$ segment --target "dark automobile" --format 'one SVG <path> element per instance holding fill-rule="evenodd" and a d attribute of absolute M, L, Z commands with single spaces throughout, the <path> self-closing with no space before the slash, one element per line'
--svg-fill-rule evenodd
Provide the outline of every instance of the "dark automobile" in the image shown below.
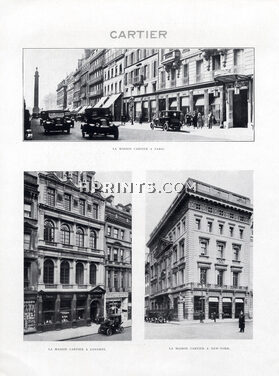
<path fill-rule="evenodd" d="M 149 322 L 164 323 L 168 321 L 171 321 L 173 317 L 173 310 L 171 309 L 154 309 L 152 310 L 147 310 L 145 316 L 145 321 Z"/>
<path fill-rule="evenodd" d="M 154 130 L 154 128 L 161 128 L 165 131 L 167 131 L 170 129 L 179 131 L 183 125 L 181 120 L 182 116 L 182 111 L 164 110 L 159 115 L 159 117 L 154 117 L 154 118 L 150 124 L 151 129 Z"/>
<path fill-rule="evenodd" d="M 63 110 L 49 110 L 47 111 L 42 111 L 41 114 L 41 123 L 44 127 L 45 134 L 47 134 L 50 132 L 62 131 L 62 132 L 66 131 L 69 135 L 72 124 L 72 121 L 65 111 Z"/>
<path fill-rule="evenodd" d="M 33 138 L 33 136 L 31 126 L 30 114 L 29 110 L 25 109 L 24 110 L 24 138 L 25 140 L 29 140 Z"/>
<path fill-rule="evenodd" d="M 74 126 L 74 120 L 70 112 L 71 111 L 65 111 L 64 115 L 67 120 L 70 120 L 71 124 L 72 129 Z"/>
<path fill-rule="evenodd" d="M 108 336 L 113 335 L 111 334 L 121 333 L 124 331 L 124 327 L 122 325 L 122 320 L 121 315 L 110 315 L 109 317 L 102 322 L 98 330 L 99 335 L 100 334 L 104 334 Z"/>
<path fill-rule="evenodd" d="M 106 136 L 109 135 L 113 135 L 116 141 L 119 137 L 119 131 L 117 126 L 112 123 L 112 118 L 111 113 L 108 109 L 100 108 L 90 108 L 85 110 L 84 119 L 85 123 L 81 124 L 81 128 L 83 139 L 87 133 L 91 139 L 95 135 L 101 134 Z"/>

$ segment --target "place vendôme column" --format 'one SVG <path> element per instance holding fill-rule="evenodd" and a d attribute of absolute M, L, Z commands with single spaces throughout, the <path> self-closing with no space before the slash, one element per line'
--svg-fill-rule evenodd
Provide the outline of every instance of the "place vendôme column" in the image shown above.
<path fill-rule="evenodd" d="M 36 69 L 34 77 L 34 101 L 33 114 L 38 114 L 39 112 L 39 76 L 38 67 L 36 67 Z"/>

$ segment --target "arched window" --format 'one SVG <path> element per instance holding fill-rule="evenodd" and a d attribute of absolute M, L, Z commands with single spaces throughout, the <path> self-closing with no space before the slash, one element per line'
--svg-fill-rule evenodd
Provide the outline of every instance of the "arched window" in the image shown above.
<path fill-rule="evenodd" d="M 96 249 L 97 247 L 97 237 L 96 232 L 92 230 L 90 233 L 89 242 L 89 247 L 92 249 Z"/>
<path fill-rule="evenodd" d="M 49 259 L 44 262 L 44 283 L 47 284 L 53 284 L 54 282 L 54 264 L 52 260 Z"/>
<path fill-rule="evenodd" d="M 69 270 L 70 272 L 69 262 L 65 261 L 62 261 L 60 267 L 60 283 L 63 284 L 69 284 Z"/>
<path fill-rule="evenodd" d="M 54 225 L 52 221 L 46 220 L 44 226 L 44 240 L 50 242 L 54 242 Z"/>
<path fill-rule="evenodd" d="M 76 245 L 80 247 L 84 247 L 84 233 L 82 229 L 80 228 L 78 228 L 76 232 Z"/>
<path fill-rule="evenodd" d="M 91 263 L 90 266 L 90 281 L 89 281 L 91 285 L 96 285 L 96 275 L 97 269 L 95 264 L 93 263 Z"/>
<path fill-rule="evenodd" d="M 61 240 L 62 244 L 66 245 L 70 244 L 70 229 L 68 225 L 63 224 L 61 227 Z"/>
<path fill-rule="evenodd" d="M 79 262 L 79 263 L 76 264 L 76 284 L 79 285 L 85 284 L 84 283 L 84 268 L 83 264 Z"/>

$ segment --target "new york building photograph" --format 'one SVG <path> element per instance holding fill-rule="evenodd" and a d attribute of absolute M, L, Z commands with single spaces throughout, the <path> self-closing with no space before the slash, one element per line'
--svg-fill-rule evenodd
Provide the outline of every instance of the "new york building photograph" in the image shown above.
<path fill-rule="evenodd" d="M 150 195 L 146 202 L 146 222 L 147 246 L 145 262 L 145 339 L 252 339 L 253 333 L 253 182 L 252 171 L 218 171 L 204 172 L 200 171 L 170 172 L 148 172 L 148 180 L 160 183 L 167 176 L 170 182 L 181 182 L 183 186 L 179 193 Z"/>
<path fill-rule="evenodd" d="M 24 135 L 24 140 L 53 140 L 84 141 L 88 140 L 153 141 L 254 141 L 254 48 L 127 48 L 45 49 L 23 49 Z"/>
<path fill-rule="evenodd" d="M 96 182 L 124 180 L 129 182 L 131 177 L 129 172 L 116 172 L 72 171 L 32 171 L 24 173 L 24 340 L 29 341 L 67 340 L 86 341 L 120 341 L 131 340 L 132 306 L 132 207 L 130 194 L 126 193 L 112 195 L 104 194 Z"/>

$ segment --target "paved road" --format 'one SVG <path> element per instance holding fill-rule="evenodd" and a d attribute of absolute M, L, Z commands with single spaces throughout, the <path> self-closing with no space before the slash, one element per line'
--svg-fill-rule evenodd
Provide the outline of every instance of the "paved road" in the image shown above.
<path fill-rule="evenodd" d="M 131 339 L 131 327 L 125 327 L 123 333 L 115 334 L 111 336 L 108 336 L 100 334 L 94 334 L 89 336 L 85 336 L 73 339 L 73 341 L 130 341 Z M 70 338 L 69 342 L 71 340 Z"/>
<path fill-rule="evenodd" d="M 142 129 L 136 128 L 131 130 L 131 127 L 119 126 L 119 141 L 192 141 L 211 141 L 214 139 L 204 136 L 191 134 L 189 130 L 182 130 L 179 132 L 171 131 L 165 132 L 160 129 L 153 130 L 144 128 Z M 92 140 L 87 137 L 83 140 L 80 128 L 80 122 L 75 122 L 74 128 L 71 128 L 71 133 L 69 134 L 59 132 L 57 133 L 54 132 L 47 135 L 44 134 L 44 128 L 40 124 L 39 119 L 33 119 L 31 123 L 33 134 L 33 140 L 52 141 L 75 141 L 94 142 L 98 141 L 117 142 L 113 138 L 113 136 L 97 136 Z M 227 139 L 217 138 L 218 141 L 225 141 Z"/>
<path fill-rule="evenodd" d="M 163 324 L 155 323 L 145 323 L 145 339 L 252 339 L 253 323 L 248 321 L 246 324 L 245 332 L 240 334 L 238 326 L 238 322 L 218 322 L 202 323 L 198 322 L 196 323 L 184 323 L 186 324 L 170 323 Z"/>

